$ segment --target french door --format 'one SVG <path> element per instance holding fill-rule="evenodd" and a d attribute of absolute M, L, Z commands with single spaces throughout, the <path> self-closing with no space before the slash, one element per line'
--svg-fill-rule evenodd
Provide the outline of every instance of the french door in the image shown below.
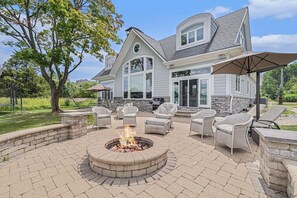
<path fill-rule="evenodd" d="M 180 106 L 189 107 L 209 107 L 210 103 L 209 90 L 209 79 L 207 78 L 203 78 L 199 79 L 188 79 L 176 81 L 172 83 L 172 102 Z"/>

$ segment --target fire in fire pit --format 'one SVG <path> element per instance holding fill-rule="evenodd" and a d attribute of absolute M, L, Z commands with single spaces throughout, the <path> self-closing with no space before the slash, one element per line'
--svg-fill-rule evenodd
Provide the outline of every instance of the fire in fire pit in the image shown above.
<path fill-rule="evenodd" d="M 154 143 L 150 140 L 145 138 L 137 137 L 135 137 L 136 133 L 133 129 L 129 127 L 125 127 L 123 131 L 122 132 L 118 132 L 119 136 L 119 139 L 112 140 L 112 141 L 107 144 L 106 143 L 106 148 L 112 151 L 119 152 L 124 152 L 124 153 L 128 152 L 141 151 L 150 148 L 153 144 Z"/>

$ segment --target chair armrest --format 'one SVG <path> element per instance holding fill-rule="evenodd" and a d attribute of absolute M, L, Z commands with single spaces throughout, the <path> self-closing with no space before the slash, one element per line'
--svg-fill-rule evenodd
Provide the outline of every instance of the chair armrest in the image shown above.
<path fill-rule="evenodd" d="M 198 112 L 194 114 L 189 114 L 191 115 L 191 119 L 200 118 L 202 118 L 202 116 L 200 116 L 200 112 Z"/>

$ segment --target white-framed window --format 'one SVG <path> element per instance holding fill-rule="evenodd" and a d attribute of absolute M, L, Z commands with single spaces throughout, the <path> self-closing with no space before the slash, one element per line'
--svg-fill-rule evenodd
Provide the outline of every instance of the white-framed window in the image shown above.
<path fill-rule="evenodd" d="M 250 93 L 250 83 L 247 79 L 247 83 L 246 86 L 247 84 L 246 90 L 246 94 L 249 95 Z"/>
<path fill-rule="evenodd" d="M 136 55 L 140 50 L 140 44 L 139 43 L 135 43 L 133 47 L 133 51 Z"/>
<path fill-rule="evenodd" d="M 125 98 L 138 99 L 151 99 L 153 95 L 153 74 L 154 62 L 152 57 L 148 57 L 144 56 L 142 57 L 138 57 L 133 59 L 129 61 L 125 64 L 123 66 L 123 97 Z"/>
<path fill-rule="evenodd" d="M 240 75 L 236 75 L 235 84 L 236 85 L 235 90 L 236 92 L 240 92 L 241 90 L 241 76 Z"/>
<path fill-rule="evenodd" d="M 197 23 L 199 24 L 195 24 L 181 31 L 181 46 L 184 46 L 193 43 L 201 41 L 204 39 L 204 23 Z"/>

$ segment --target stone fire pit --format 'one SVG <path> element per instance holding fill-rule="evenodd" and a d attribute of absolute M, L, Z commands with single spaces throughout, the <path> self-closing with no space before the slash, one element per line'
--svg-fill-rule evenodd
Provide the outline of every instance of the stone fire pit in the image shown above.
<path fill-rule="evenodd" d="M 103 139 L 97 144 L 88 147 L 87 152 L 89 160 L 90 168 L 95 172 L 101 175 L 109 177 L 118 178 L 128 178 L 141 176 L 149 174 L 158 170 L 162 168 L 166 164 L 167 160 L 168 144 L 162 139 L 157 137 L 151 136 L 144 136 L 140 137 L 135 137 L 136 141 L 141 141 L 149 145 L 147 149 L 139 151 L 129 152 L 118 152 L 111 149 L 114 145 L 118 143 L 119 139 Z"/>

